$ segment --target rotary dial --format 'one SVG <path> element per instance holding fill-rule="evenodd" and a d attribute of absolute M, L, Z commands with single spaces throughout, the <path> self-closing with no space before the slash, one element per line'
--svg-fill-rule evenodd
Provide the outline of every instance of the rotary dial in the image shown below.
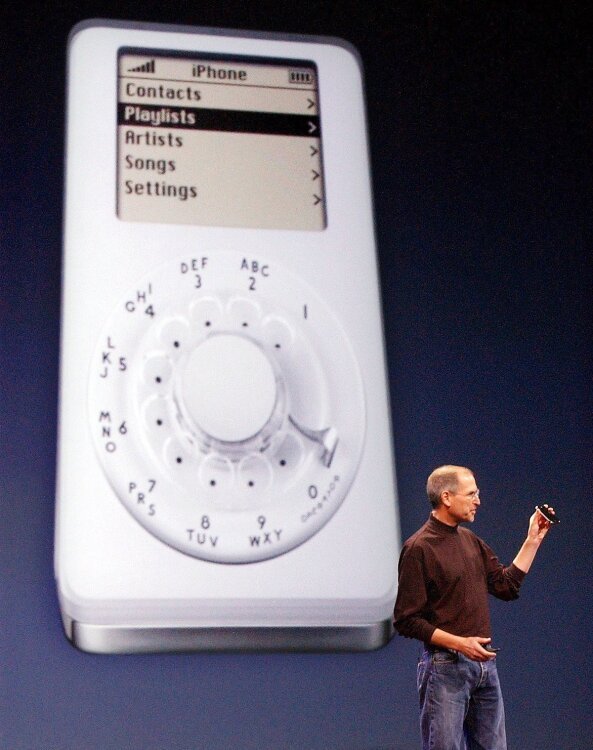
<path fill-rule="evenodd" d="M 247 562 L 275 556 L 305 541 L 327 522 L 347 494 L 359 461 L 364 437 L 364 402 L 358 368 L 346 336 L 337 319 L 309 286 L 279 267 L 257 263 L 268 271 L 259 278 L 245 273 L 245 258 L 228 252 L 201 259 L 187 258 L 169 264 L 134 288 L 109 319 L 98 346 L 91 373 L 90 412 L 98 454 L 108 479 L 126 508 L 155 536 L 185 553 L 217 562 Z"/>

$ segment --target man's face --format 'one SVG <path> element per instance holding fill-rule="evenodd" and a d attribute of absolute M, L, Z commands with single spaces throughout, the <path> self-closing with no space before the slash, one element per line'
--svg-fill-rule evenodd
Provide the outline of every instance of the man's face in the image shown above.
<path fill-rule="evenodd" d="M 448 506 L 448 513 L 451 519 L 457 523 L 466 522 L 473 522 L 479 505 L 480 505 L 479 492 L 473 475 L 468 472 L 463 472 L 458 475 L 458 484 L 456 492 L 448 491 L 443 499 Z"/>

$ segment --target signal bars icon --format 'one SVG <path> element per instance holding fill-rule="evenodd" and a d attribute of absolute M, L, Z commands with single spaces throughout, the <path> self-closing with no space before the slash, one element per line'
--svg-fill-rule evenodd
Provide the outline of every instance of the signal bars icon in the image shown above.
<path fill-rule="evenodd" d="M 143 73 L 155 73 L 155 60 L 154 59 L 142 64 L 129 69 L 127 72 L 132 73 L 132 72 Z"/>

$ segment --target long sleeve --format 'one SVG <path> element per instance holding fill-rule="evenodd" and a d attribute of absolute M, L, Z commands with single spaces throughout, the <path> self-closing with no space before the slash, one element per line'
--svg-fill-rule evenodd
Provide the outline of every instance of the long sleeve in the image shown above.
<path fill-rule="evenodd" d="M 487 574 L 487 587 L 490 594 L 502 600 L 509 601 L 517 599 L 519 595 L 519 589 L 526 574 L 518 568 L 512 562 L 510 566 L 501 564 L 494 552 L 483 540 L 479 540 Z"/>
<path fill-rule="evenodd" d="M 428 643 L 436 627 L 426 619 L 428 603 L 428 597 L 421 549 L 411 544 L 409 547 L 404 546 L 399 563 L 399 584 L 394 613 L 394 626 L 401 636 L 419 639 Z"/>

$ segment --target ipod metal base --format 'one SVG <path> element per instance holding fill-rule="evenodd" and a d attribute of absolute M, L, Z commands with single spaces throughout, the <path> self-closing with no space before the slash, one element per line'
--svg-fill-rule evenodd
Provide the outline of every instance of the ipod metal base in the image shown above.
<path fill-rule="evenodd" d="M 92 625 L 75 621 L 65 623 L 67 635 L 74 645 L 82 651 L 100 654 L 118 654 L 176 652 L 355 652 L 375 650 L 387 644 L 394 634 L 391 618 L 378 623 L 329 627 L 277 627 L 155 627 Z"/>

